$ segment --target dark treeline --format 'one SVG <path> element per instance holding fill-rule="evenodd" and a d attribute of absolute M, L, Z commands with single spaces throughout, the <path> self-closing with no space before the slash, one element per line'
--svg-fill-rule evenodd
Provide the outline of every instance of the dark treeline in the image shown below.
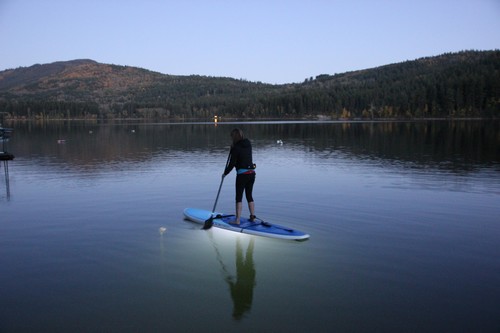
<path fill-rule="evenodd" d="M 329 115 L 335 118 L 410 118 L 433 117 L 500 117 L 500 51 L 493 52 L 464 52 L 456 54 L 450 54 L 385 66 L 373 69 L 329 76 L 324 74 L 307 80 L 301 85 L 288 92 L 267 101 L 268 109 L 280 110 L 283 114 L 307 114 L 314 110 L 319 114 Z"/>
<path fill-rule="evenodd" d="M 92 80 L 93 86 L 82 87 L 82 81 L 66 81 L 57 84 L 58 90 L 42 90 L 41 84 L 35 83 L 24 87 L 23 94 L 7 89 L 0 90 L 0 110 L 7 118 L 45 118 L 49 119 L 94 118 L 141 118 L 208 119 L 216 115 L 227 118 L 306 118 L 323 117 L 333 119 L 364 119 L 456 117 L 479 117 L 488 118 L 500 116 L 500 50 L 490 51 L 466 51 L 393 64 L 376 68 L 333 75 L 320 75 L 306 79 L 300 84 L 273 85 L 226 78 L 195 76 L 173 76 L 156 74 L 153 83 L 141 86 L 130 84 L 127 89 L 97 88 L 106 85 Z M 130 78 L 130 68 L 113 66 L 113 71 L 127 70 Z M 141 70 L 140 75 L 145 76 L 145 71 Z"/>

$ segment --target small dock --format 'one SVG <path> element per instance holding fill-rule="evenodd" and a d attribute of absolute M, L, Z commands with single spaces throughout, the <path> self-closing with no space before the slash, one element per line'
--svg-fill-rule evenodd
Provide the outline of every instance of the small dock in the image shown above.
<path fill-rule="evenodd" d="M 0 141 L 2 144 L 2 149 L 0 152 L 0 160 L 8 160 L 9 155 L 13 158 L 10 158 L 10 160 L 14 158 L 13 157 L 13 155 L 6 152 L 6 144 L 9 140 L 13 131 L 13 129 L 9 128 L 4 128 L 0 126 Z M 4 155 L 6 156 L 1 156 Z"/>
<path fill-rule="evenodd" d="M 4 152 L 0 152 L 0 161 L 10 161 L 14 159 L 14 155 L 10 153 Z"/>
<path fill-rule="evenodd" d="M 0 152 L 0 161 L 3 161 L 3 164 L 5 176 L 6 190 L 7 194 L 7 198 L 10 198 L 10 194 L 9 173 L 8 162 L 14 159 L 14 155 L 6 151 L 6 144 L 9 140 L 11 136 L 11 134 L 13 130 L 9 128 L 4 128 L 0 126 L 0 141 L 2 144 L 2 149 Z"/>

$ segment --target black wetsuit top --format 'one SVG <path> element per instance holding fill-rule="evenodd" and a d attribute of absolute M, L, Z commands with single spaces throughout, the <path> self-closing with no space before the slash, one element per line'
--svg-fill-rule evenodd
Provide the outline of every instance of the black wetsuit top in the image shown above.
<path fill-rule="evenodd" d="M 244 138 L 233 145 L 231 149 L 231 159 L 224 172 L 225 175 L 229 174 L 234 167 L 238 171 L 243 169 L 250 170 L 254 169 L 252 158 L 252 147 L 250 142 L 248 139 Z"/>

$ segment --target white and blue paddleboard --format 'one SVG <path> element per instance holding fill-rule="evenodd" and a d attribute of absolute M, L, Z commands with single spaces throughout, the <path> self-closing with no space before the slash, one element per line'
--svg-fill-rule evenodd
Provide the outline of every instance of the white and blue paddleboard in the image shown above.
<path fill-rule="evenodd" d="M 236 232 L 267 237 L 291 240 L 304 240 L 309 239 L 310 235 L 300 231 L 286 227 L 265 222 L 257 218 L 253 222 L 246 218 L 241 217 L 239 226 L 230 223 L 235 221 L 235 215 L 228 215 L 220 213 L 212 213 L 211 211 L 194 208 L 186 208 L 184 211 L 185 218 L 196 223 L 205 224 L 206 221 L 211 219 L 213 226 Z"/>

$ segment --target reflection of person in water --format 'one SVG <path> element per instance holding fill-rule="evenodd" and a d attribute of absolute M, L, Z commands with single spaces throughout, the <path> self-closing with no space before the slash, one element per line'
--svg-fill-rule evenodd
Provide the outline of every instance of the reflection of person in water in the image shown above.
<path fill-rule="evenodd" d="M 236 267 L 237 271 L 236 282 L 233 278 L 228 276 L 226 280 L 229 285 L 234 306 L 233 313 L 233 317 L 238 320 L 242 318 L 245 312 L 249 311 L 251 308 L 253 296 L 253 289 L 255 285 L 255 280 L 256 272 L 254 266 L 253 257 L 254 239 L 251 237 L 245 256 L 243 255 L 243 251 L 240 240 L 238 237 L 236 247 Z"/>

